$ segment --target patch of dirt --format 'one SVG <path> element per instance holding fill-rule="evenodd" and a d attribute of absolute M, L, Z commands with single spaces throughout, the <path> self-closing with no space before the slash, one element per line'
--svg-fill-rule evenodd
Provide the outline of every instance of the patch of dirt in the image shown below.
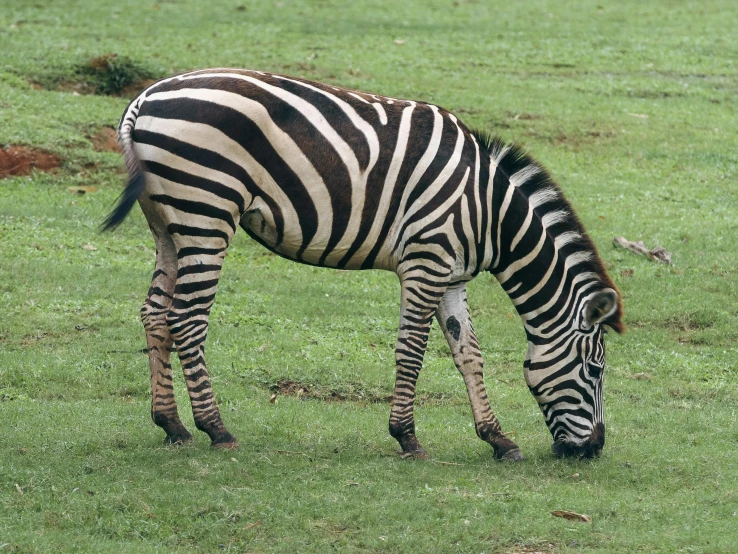
<path fill-rule="evenodd" d="M 76 73 L 81 77 L 81 81 L 93 85 L 98 94 L 121 95 L 123 91 L 135 87 L 140 91 L 140 83 L 154 76 L 150 70 L 139 63 L 125 56 L 120 56 L 116 53 L 110 53 L 93 58 L 86 63 L 80 64 L 75 68 Z"/>
<path fill-rule="evenodd" d="M 343 391 L 311 385 L 297 381 L 286 379 L 280 379 L 277 383 L 269 387 L 270 391 L 276 394 L 286 396 L 290 396 L 303 399 L 314 399 L 324 401 L 347 401 L 377 403 L 388 403 L 391 399 L 391 395 L 383 395 L 361 391 Z"/>
<path fill-rule="evenodd" d="M 14 176 L 27 175 L 33 170 L 49 172 L 59 167 L 61 163 L 60 158 L 53 154 L 44 151 L 22 146 L 15 146 L 11 145 L 0 149 L 0 179 Z"/>
<path fill-rule="evenodd" d="M 155 81 L 158 76 L 156 71 L 145 65 L 125 56 L 120 56 L 116 53 L 109 53 L 95 57 L 72 66 L 68 66 L 56 72 L 38 76 L 34 81 L 30 81 L 30 85 L 34 88 L 71 92 L 77 95 L 97 94 L 102 95 L 132 97 Z"/>
<path fill-rule="evenodd" d="M 367 390 L 363 388 L 354 388 L 350 386 L 340 389 L 328 388 L 287 379 L 281 379 L 269 387 L 270 392 L 277 396 L 287 396 L 299 398 L 333 402 L 391 403 L 392 394 L 385 394 L 380 391 Z M 449 395 L 442 393 L 432 393 L 416 394 L 415 406 L 432 405 L 446 405 L 459 403 L 466 404 L 469 400 L 463 395 Z"/>
<path fill-rule="evenodd" d="M 62 81 L 57 83 L 55 87 L 51 87 L 51 90 L 56 90 L 62 92 L 70 92 L 74 95 L 90 95 L 96 93 L 96 88 L 92 85 L 87 83 L 74 81 Z M 46 88 L 41 86 L 39 84 L 39 88 Z"/>
<path fill-rule="evenodd" d="M 124 97 L 128 97 L 132 98 L 138 95 L 142 91 L 150 86 L 156 82 L 157 82 L 157 79 L 141 79 L 125 87 L 120 91 L 118 95 Z"/>
<path fill-rule="evenodd" d="M 116 130 L 111 127 L 102 127 L 95 133 L 89 137 L 94 149 L 99 152 L 121 152 L 116 137 Z"/>

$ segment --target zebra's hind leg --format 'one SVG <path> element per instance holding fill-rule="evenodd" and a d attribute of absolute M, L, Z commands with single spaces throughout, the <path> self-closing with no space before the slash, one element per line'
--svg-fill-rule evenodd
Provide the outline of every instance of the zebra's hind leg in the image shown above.
<path fill-rule="evenodd" d="M 423 285 L 426 275 L 421 276 L 406 276 L 402 278 L 401 311 L 398 338 L 395 351 L 396 361 L 396 381 L 392 400 L 389 427 L 390 435 L 397 440 L 402 449 L 402 456 L 423 458 L 428 455 L 415 436 L 414 413 L 413 409 L 414 405 L 416 384 L 421 369 L 431 323 L 439 300 L 443 293 L 444 284 L 437 288 L 429 285 Z"/>
<path fill-rule="evenodd" d="M 169 444 L 179 444 L 190 441 L 192 437 L 180 420 L 174 395 L 171 355 L 173 341 L 167 325 L 167 316 L 171 305 L 177 269 L 176 251 L 170 236 L 163 231 L 151 226 L 157 250 L 156 266 L 146 300 L 141 310 L 141 317 L 146 334 L 149 360 L 152 397 L 151 413 L 153 421 L 166 432 L 165 442 Z"/>
<path fill-rule="evenodd" d="M 476 336 L 474 332 L 468 308 L 465 284 L 460 284 L 448 289 L 441 300 L 436 315 L 452 352 L 455 364 L 462 375 L 466 385 L 473 413 L 477 435 L 492 446 L 497 459 L 519 461 L 524 459 L 519 447 L 504 434 L 498 421 L 491 409 L 483 379 L 483 361 Z"/>
<path fill-rule="evenodd" d="M 213 447 L 232 448 L 237 447 L 237 441 L 225 428 L 213 393 L 204 357 L 204 347 L 207 336 L 209 316 L 215 297 L 226 248 L 231 237 L 214 230 L 207 239 L 200 237 L 196 241 L 187 233 L 196 232 L 191 228 L 170 225 L 170 230 L 176 230 L 174 237 L 177 248 L 178 268 L 172 303 L 166 321 L 180 359 L 190 399 L 196 427 L 209 435 Z"/>

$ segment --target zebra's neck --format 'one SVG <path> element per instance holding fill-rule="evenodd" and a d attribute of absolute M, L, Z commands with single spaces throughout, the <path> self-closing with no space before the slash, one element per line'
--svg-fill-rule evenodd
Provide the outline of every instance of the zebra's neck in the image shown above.
<path fill-rule="evenodd" d="M 493 259 L 488 269 L 494 274 L 510 298 L 523 321 L 529 341 L 546 340 L 577 325 L 583 298 L 604 287 L 614 287 L 597 253 L 596 249 L 571 207 L 545 169 L 515 146 L 507 146 L 499 140 L 481 136 L 482 140 L 490 155 L 490 171 L 494 171 L 493 192 L 491 202 Z"/>

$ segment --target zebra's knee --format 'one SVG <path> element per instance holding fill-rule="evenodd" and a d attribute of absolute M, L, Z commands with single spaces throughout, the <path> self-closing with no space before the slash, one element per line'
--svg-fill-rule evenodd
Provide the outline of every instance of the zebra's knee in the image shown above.
<path fill-rule="evenodd" d="M 152 301 L 149 296 L 140 309 L 140 317 L 145 330 L 149 332 L 157 330 L 166 329 L 166 309 Z"/>
<path fill-rule="evenodd" d="M 198 316 L 198 314 L 187 311 L 182 312 L 170 310 L 166 318 L 166 323 L 169 334 L 181 358 L 184 355 L 188 357 L 199 357 L 202 363 L 204 343 L 206 342 L 208 331 L 208 320 Z"/>
<path fill-rule="evenodd" d="M 176 340 L 178 336 L 182 335 L 183 328 L 187 325 L 190 318 L 189 314 L 186 312 L 182 312 L 170 309 L 166 315 L 165 321 L 166 325 L 174 339 Z"/>

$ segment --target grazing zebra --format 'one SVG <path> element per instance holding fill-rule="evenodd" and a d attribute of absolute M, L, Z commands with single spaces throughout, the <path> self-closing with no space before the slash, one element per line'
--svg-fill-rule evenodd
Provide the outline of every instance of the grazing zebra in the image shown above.
<path fill-rule="evenodd" d="M 120 121 L 118 136 L 131 180 L 104 225 L 105 230 L 118 226 L 138 199 L 153 234 L 157 251 L 155 272 L 141 315 L 146 333 L 150 363 L 153 421 L 164 429 L 169 444 L 192 439 L 179 418 L 173 394 L 170 348 L 174 345 L 181 361 L 197 428 L 209 434 L 213 446 L 234 447 L 237 440 L 226 430 L 215 402 L 204 358 L 208 321 L 227 248 L 238 226 L 272 252 L 304 264 L 345 269 L 382 269 L 394 271 L 401 281 L 401 310 L 396 352 L 396 378 L 388 430 L 408 456 L 426 455 L 415 434 L 412 402 L 433 317 L 441 326 L 468 391 L 478 436 L 492 446 L 497 459 L 522 460 L 520 448 L 504 434 L 490 406 L 483 380 L 483 361 L 467 307 L 466 283 L 482 271 L 493 272 L 522 317 L 529 345 L 524 365 L 525 378 L 553 436 L 556 455 L 598 456 L 604 443 L 602 393 L 604 364 L 603 324 L 622 333 L 620 298 L 585 230 L 546 171 L 518 148 L 469 130 L 452 113 L 432 104 L 390 98 L 280 75 L 247 70 L 213 69 L 186 73 L 154 83 L 131 102 Z"/>

